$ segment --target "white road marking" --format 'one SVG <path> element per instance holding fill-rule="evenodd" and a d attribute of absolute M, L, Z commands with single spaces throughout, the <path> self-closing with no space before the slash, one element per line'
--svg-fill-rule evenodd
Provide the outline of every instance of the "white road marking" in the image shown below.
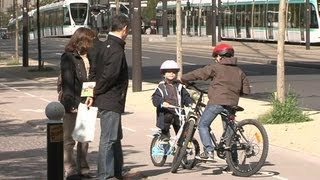
<path fill-rule="evenodd" d="M 151 135 L 145 135 L 148 137 L 153 138 L 155 136 Z"/>
<path fill-rule="evenodd" d="M 136 132 L 136 130 L 122 126 L 122 128 L 132 132 Z"/>
<path fill-rule="evenodd" d="M 47 102 L 53 102 L 51 101 L 43 98 L 39 98 L 39 99 L 44 101 Z"/>
<path fill-rule="evenodd" d="M 183 64 L 190 65 L 196 65 L 198 64 L 186 62 L 183 62 Z"/>
<path fill-rule="evenodd" d="M 288 178 L 286 178 L 276 175 L 277 176 L 272 176 L 275 178 L 281 180 L 288 180 Z"/>
<path fill-rule="evenodd" d="M 148 57 L 142 56 L 142 59 L 150 59 L 152 58 Z"/>
<path fill-rule="evenodd" d="M 29 93 L 23 93 L 25 94 L 32 97 L 36 97 L 36 96 Z"/>
<path fill-rule="evenodd" d="M 0 85 L 6 88 L 13 90 L 17 92 L 20 92 L 20 90 L 13 88 L 4 84 L 0 83 Z"/>
<path fill-rule="evenodd" d="M 42 113 L 45 111 L 42 109 L 22 109 L 19 111 L 29 112 L 33 112 Z"/>

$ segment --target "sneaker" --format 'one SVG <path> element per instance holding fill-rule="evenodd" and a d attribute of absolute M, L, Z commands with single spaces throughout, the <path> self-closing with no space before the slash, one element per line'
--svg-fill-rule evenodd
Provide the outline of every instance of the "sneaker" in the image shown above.
<path fill-rule="evenodd" d="M 212 160 L 210 161 L 214 160 L 214 152 L 213 151 L 209 152 L 203 151 L 205 152 L 203 152 L 195 157 L 197 158 L 195 159 L 204 160 Z"/>

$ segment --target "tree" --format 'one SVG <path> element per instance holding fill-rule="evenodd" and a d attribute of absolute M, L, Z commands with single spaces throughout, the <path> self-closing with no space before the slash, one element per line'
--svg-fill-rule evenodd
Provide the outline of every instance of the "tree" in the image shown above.
<path fill-rule="evenodd" d="M 148 0 L 146 9 L 143 12 L 143 17 L 144 17 L 148 20 L 155 19 L 156 17 L 156 7 L 159 0 Z"/>
<path fill-rule="evenodd" d="M 57 1 L 58 0 L 40 0 L 40 4 L 38 5 L 43 6 L 47 4 L 50 4 Z"/>

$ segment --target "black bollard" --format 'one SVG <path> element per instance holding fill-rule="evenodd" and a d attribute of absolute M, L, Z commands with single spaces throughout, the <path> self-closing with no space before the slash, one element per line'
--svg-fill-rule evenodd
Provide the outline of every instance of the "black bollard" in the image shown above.
<path fill-rule="evenodd" d="M 50 180 L 63 180 L 64 178 L 63 152 L 63 123 L 62 119 L 65 113 L 65 111 L 64 107 L 61 103 L 57 102 L 50 102 L 46 107 L 45 112 L 48 119 L 47 126 L 47 179 Z"/>

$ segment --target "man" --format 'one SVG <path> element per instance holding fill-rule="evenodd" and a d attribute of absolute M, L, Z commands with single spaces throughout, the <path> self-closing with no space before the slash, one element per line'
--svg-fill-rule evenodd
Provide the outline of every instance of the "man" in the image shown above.
<path fill-rule="evenodd" d="M 121 118 L 121 113 L 124 112 L 126 96 L 128 85 L 128 69 L 124 50 L 125 44 L 125 40 L 129 31 L 129 19 L 123 15 L 117 15 L 112 20 L 112 27 L 107 39 L 103 44 L 97 55 L 97 59 L 95 65 L 91 70 L 91 76 L 95 77 L 96 85 L 94 91 L 94 97 L 89 97 L 86 102 L 89 107 L 94 101 L 94 105 L 99 107 L 101 132 L 98 157 L 98 180 L 111 179 L 122 179 L 123 155 L 121 144 L 122 135 Z"/>

